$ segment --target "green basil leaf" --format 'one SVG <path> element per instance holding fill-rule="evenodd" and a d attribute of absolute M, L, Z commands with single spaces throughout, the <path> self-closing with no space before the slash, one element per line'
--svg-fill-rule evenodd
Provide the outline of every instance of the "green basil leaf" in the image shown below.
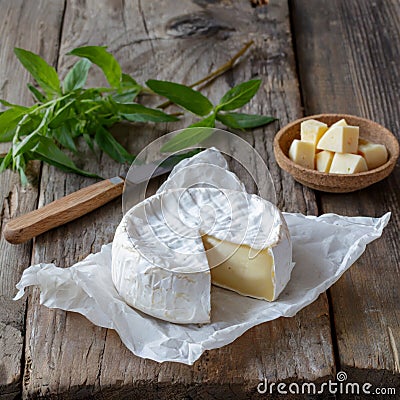
<path fill-rule="evenodd" d="M 16 121 L 12 124 L 14 125 L 12 127 L 11 124 L 4 130 L 0 132 L 0 143 L 5 142 L 10 142 L 12 141 L 15 134 L 15 130 L 17 125 L 18 125 L 18 121 Z"/>
<path fill-rule="evenodd" d="M 51 113 L 51 109 L 47 108 L 38 126 L 28 135 L 21 141 L 13 146 L 13 157 L 15 158 L 20 155 L 26 152 L 31 150 L 38 142 L 41 136 L 39 134 L 42 129 L 46 127 L 49 114 Z M 31 126 L 32 122 L 28 116 L 24 122 L 24 125 Z"/>
<path fill-rule="evenodd" d="M 86 143 L 91 151 L 91 152 L 95 154 L 95 150 L 92 138 L 91 137 L 88 133 L 83 133 L 82 135 Z"/>
<path fill-rule="evenodd" d="M 206 116 L 214 109 L 213 104 L 203 95 L 199 92 L 192 89 L 184 85 L 172 82 L 156 80 L 147 80 L 146 85 L 156 93 L 166 98 L 185 109 L 199 116 Z"/>
<path fill-rule="evenodd" d="M 99 88 L 90 88 L 83 90 L 76 98 L 76 100 L 80 100 L 78 101 L 89 99 L 94 101 L 97 100 L 102 99 L 101 90 L 100 92 Z"/>
<path fill-rule="evenodd" d="M 141 88 L 141 87 L 136 81 L 136 80 L 129 75 L 124 73 L 122 73 L 121 86 L 123 86 L 129 88 L 137 87 Z"/>
<path fill-rule="evenodd" d="M 21 155 L 14 157 L 15 163 L 16 168 L 20 176 L 20 179 L 22 186 L 26 186 L 28 184 L 28 180 L 26 175 L 25 172 L 26 162 L 25 158 Z"/>
<path fill-rule="evenodd" d="M 69 71 L 65 77 L 63 81 L 63 89 L 64 93 L 72 91 L 78 89 L 83 88 L 86 82 L 89 70 L 92 64 L 87 58 L 77 61 Z"/>
<path fill-rule="evenodd" d="M 190 125 L 189 128 L 196 127 L 205 127 L 214 128 L 215 126 L 215 121 L 216 117 L 214 113 L 204 119 Z"/>
<path fill-rule="evenodd" d="M 71 110 L 76 103 L 76 101 L 75 100 L 71 100 L 68 102 L 56 111 L 53 117 L 50 119 L 49 124 L 49 128 L 52 129 L 57 128 L 62 124 L 68 119 L 70 119 L 71 115 Z"/>
<path fill-rule="evenodd" d="M 169 122 L 176 121 L 179 119 L 176 117 L 165 113 L 160 110 L 149 108 L 137 103 L 121 103 L 113 102 L 113 107 L 114 111 L 118 113 L 125 119 L 129 121 L 138 122 Z"/>
<path fill-rule="evenodd" d="M 119 103 L 129 103 L 133 102 L 135 98 L 139 95 L 141 88 L 137 89 L 124 90 L 112 95 L 113 100 Z"/>
<path fill-rule="evenodd" d="M 46 93 L 47 94 L 61 94 L 60 89 L 60 82 L 57 74 L 55 69 L 46 62 L 46 61 L 36 54 L 26 50 L 19 48 L 15 48 L 14 51 L 19 60 L 28 71 L 30 72 L 33 77 Z"/>
<path fill-rule="evenodd" d="M 26 164 L 23 164 L 23 166 L 18 167 L 18 171 L 20 176 L 21 185 L 24 187 L 28 185 L 28 179 L 25 173 L 24 169 Z"/>
<path fill-rule="evenodd" d="M 96 46 L 87 46 L 73 49 L 69 54 L 77 56 L 82 58 L 86 58 L 96 65 L 101 68 L 107 80 L 111 87 L 119 87 L 121 83 L 122 75 L 121 67 L 116 60 L 113 55 L 106 50 L 106 47 Z"/>
<path fill-rule="evenodd" d="M 94 138 L 100 149 L 109 155 L 113 159 L 121 163 L 132 162 L 135 157 L 129 153 L 112 135 L 112 134 L 103 127 L 99 126 L 97 130 Z"/>
<path fill-rule="evenodd" d="M 25 136 L 23 140 L 14 146 L 13 147 L 13 157 L 15 158 L 20 155 L 26 152 L 31 150 L 38 142 L 40 138 L 40 135 L 35 131 L 29 135 Z"/>
<path fill-rule="evenodd" d="M 190 127 L 185 129 L 180 132 L 170 140 L 161 148 L 161 152 L 173 152 L 185 149 L 199 144 L 212 135 L 215 129 L 204 127 Z"/>
<path fill-rule="evenodd" d="M 86 132 L 86 128 L 87 122 L 83 120 L 79 119 L 76 116 L 72 118 L 66 121 L 65 120 L 65 124 L 74 139 L 82 135 Z"/>
<path fill-rule="evenodd" d="M 2 161 L 0 165 L 0 173 L 6 170 L 10 165 L 12 161 L 12 149 L 10 149 L 8 153 L 6 155 L 2 160 Z"/>
<path fill-rule="evenodd" d="M 29 115 L 26 114 L 18 121 L 17 128 L 14 133 L 18 133 L 18 137 L 22 137 L 28 135 L 37 129 L 40 124 L 42 123 L 44 118 L 47 119 L 46 112 L 42 115 L 31 114 Z"/>
<path fill-rule="evenodd" d="M 117 93 L 113 94 L 112 95 L 113 100 L 120 103 L 128 103 L 132 102 L 138 96 L 142 89 L 141 85 L 138 84 L 132 77 L 128 75 L 123 73 L 122 76 L 121 86 L 117 89 Z"/>
<path fill-rule="evenodd" d="M 27 107 L 11 103 L 5 100 L 1 99 L 0 100 L 0 104 L 4 105 L 2 106 L 18 109 L 25 110 L 29 109 Z"/>
<path fill-rule="evenodd" d="M 37 100 L 41 103 L 43 103 L 46 101 L 46 97 L 34 86 L 32 84 L 28 83 L 27 86 L 28 88 L 31 92 L 36 100 Z"/>
<path fill-rule="evenodd" d="M 106 128 L 108 128 L 115 124 L 116 123 L 121 121 L 123 117 L 109 116 L 100 115 L 97 117 L 97 121 L 100 123 L 97 125 L 100 125 Z"/>
<path fill-rule="evenodd" d="M 221 99 L 219 104 L 218 109 L 226 111 L 233 110 L 241 107 L 248 103 L 251 99 L 257 92 L 261 84 L 261 79 L 256 79 L 245 82 L 238 85 L 229 90 Z"/>
<path fill-rule="evenodd" d="M 65 123 L 64 124 L 55 129 L 51 130 L 52 135 L 58 143 L 59 143 L 64 147 L 70 150 L 75 153 L 77 153 L 77 149 L 75 143 L 73 139 L 74 135 L 70 130 L 70 128 L 69 124 Z"/>
<path fill-rule="evenodd" d="M 276 120 L 276 118 L 269 116 L 258 115 L 239 113 L 218 113 L 216 118 L 221 122 L 227 126 L 232 128 L 243 129 L 255 128 L 264 125 L 268 124 Z"/>
<path fill-rule="evenodd" d="M 19 107 L 13 107 L 3 112 L 0 116 L 0 142 L 6 142 L 11 141 L 14 135 L 14 132 L 17 126 L 23 115 L 27 112 L 27 108 Z"/>
<path fill-rule="evenodd" d="M 95 174 L 79 169 L 71 159 L 61 150 L 55 145 L 52 139 L 42 136 L 41 136 L 38 144 L 32 149 L 33 156 L 40 160 L 52 165 L 64 171 L 73 172 L 85 176 L 95 178 L 102 178 Z"/>

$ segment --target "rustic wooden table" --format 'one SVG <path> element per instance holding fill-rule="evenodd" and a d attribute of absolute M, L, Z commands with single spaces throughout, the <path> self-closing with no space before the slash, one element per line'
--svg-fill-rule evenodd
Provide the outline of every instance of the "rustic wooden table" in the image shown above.
<path fill-rule="evenodd" d="M 389 178 L 363 191 L 338 195 L 315 192 L 296 183 L 276 166 L 272 150 L 272 140 L 279 127 L 301 116 L 322 112 L 344 112 L 372 118 L 398 134 L 400 129 L 399 95 L 400 91 L 400 1 L 394 0 L 369 2 L 361 0 L 272 0 L 268 6 L 253 8 L 248 0 L 125 1 L 121 0 L 0 0 L 0 97 L 13 102 L 31 103 L 26 84 L 30 79 L 12 54 L 15 46 L 38 52 L 63 73 L 74 61 L 65 54 L 75 46 L 106 43 L 125 69 L 141 82 L 150 77 L 191 83 L 226 61 L 248 40 L 253 39 L 256 44 L 242 62 L 203 91 L 215 100 L 235 83 L 257 76 L 264 80 L 261 89 L 246 111 L 276 115 L 279 122 L 243 135 L 266 159 L 275 182 L 280 209 L 314 215 L 329 212 L 351 215 L 379 216 L 392 210 L 392 219 L 382 238 L 371 244 L 358 262 L 327 292 L 293 318 L 276 320 L 253 328 L 232 344 L 205 354 L 192 367 L 169 362 L 161 364 L 133 356 L 124 346 L 115 332 L 97 327 L 78 314 L 48 309 L 39 304 L 38 290 L 31 290 L 25 299 L 14 303 L 15 285 L 28 264 L 46 261 L 67 267 L 110 241 L 121 216 L 120 200 L 115 201 L 100 210 L 23 245 L 13 246 L 0 239 L 0 400 L 22 397 L 81 398 L 211 398 L 220 399 L 254 398 L 258 382 L 265 378 L 272 382 L 310 381 L 321 382 L 332 378 L 339 369 L 346 371 L 350 380 L 400 388 L 399 349 L 400 341 L 400 245 L 400 171 L 398 166 Z M 16 175 L 8 171 L 0 175 L 0 231 L 9 219 L 26 212 L 92 183 L 90 179 L 64 173 L 46 165 L 34 165 L 30 171 L 35 183 L 23 189 Z M 132 128 L 117 129 L 116 135 L 135 152 L 163 133 L 181 126 L 161 124 L 152 127 L 138 125 Z M 82 166 L 112 177 L 124 168 L 102 155 L 99 161 L 89 154 Z M 90 83 L 100 84 L 99 72 Z"/>

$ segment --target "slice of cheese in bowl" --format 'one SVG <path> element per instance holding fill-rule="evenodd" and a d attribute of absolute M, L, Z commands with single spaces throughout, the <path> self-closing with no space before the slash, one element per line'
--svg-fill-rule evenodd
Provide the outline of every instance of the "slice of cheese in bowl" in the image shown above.
<path fill-rule="evenodd" d="M 340 124 L 331 126 L 324 134 L 317 144 L 317 149 L 322 150 L 326 150 L 334 152 L 343 153 L 357 153 L 358 146 L 359 132 L 359 127 L 355 126 L 344 125 L 342 123 Z"/>
<path fill-rule="evenodd" d="M 332 160 L 331 166 L 329 172 L 331 173 L 346 174 L 350 174 L 367 171 L 368 169 L 365 159 L 362 156 L 353 154 L 345 153 L 335 153 Z"/>
<path fill-rule="evenodd" d="M 342 120 L 339 120 L 331 125 L 331 127 L 340 126 L 348 126 L 347 121 L 344 119 L 340 119 Z"/>
<path fill-rule="evenodd" d="M 368 169 L 373 169 L 378 167 L 386 163 L 388 158 L 388 153 L 385 145 L 370 142 L 364 139 L 360 138 L 359 143 L 358 149 L 358 153 L 364 157 L 367 163 Z"/>
<path fill-rule="evenodd" d="M 244 192 L 212 188 L 190 188 L 164 191 L 149 198 L 131 209 L 123 218 L 117 229 L 113 243 L 112 279 L 121 297 L 130 305 L 152 316 L 176 323 L 208 323 L 211 317 L 211 282 L 245 295 L 274 301 L 289 281 L 293 266 L 290 236 L 284 218 L 275 206 L 258 196 Z"/>
<path fill-rule="evenodd" d="M 294 162 L 299 165 L 303 166 L 305 168 L 314 169 L 315 155 L 315 145 L 311 142 L 294 139 L 290 146 L 289 153 L 289 158 Z"/>
<path fill-rule="evenodd" d="M 322 151 L 316 154 L 316 169 L 320 172 L 325 172 L 325 173 L 329 172 L 332 162 L 334 154 L 335 153 L 325 150 Z"/>
<path fill-rule="evenodd" d="M 308 119 L 310 120 L 302 121 L 300 129 L 301 141 L 312 142 L 315 148 L 324 133 L 328 130 L 328 126 L 324 123 L 313 119 Z"/>

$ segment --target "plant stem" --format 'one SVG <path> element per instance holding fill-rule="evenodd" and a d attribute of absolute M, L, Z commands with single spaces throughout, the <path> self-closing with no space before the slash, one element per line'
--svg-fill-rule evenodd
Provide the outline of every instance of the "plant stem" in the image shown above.
<path fill-rule="evenodd" d="M 178 117 L 184 115 L 184 113 L 182 112 L 178 112 L 169 114 L 167 115 Z"/>
<path fill-rule="evenodd" d="M 205 83 L 203 87 L 213 81 L 218 77 L 227 71 L 233 68 L 237 60 L 254 44 L 253 39 L 244 45 L 233 57 L 224 64 L 206 76 L 190 85 L 188 86 L 192 88 Z M 157 108 L 164 109 L 173 104 L 171 101 L 167 101 L 157 106 Z"/>
<path fill-rule="evenodd" d="M 226 63 L 205 77 L 194 83 L 189 86 L 192 88 L 206 82 L 209 83 L 216 79 L 219 76 L 232 68 L 237 60 L 255 43 L 252 39 L 250 42 L 246 43 L 244 47 L 238 52 Z"/>

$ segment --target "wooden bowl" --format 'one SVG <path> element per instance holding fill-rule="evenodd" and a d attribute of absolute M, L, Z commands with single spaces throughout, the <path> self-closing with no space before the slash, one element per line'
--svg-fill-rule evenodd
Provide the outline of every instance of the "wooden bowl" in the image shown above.
<path fill-rule="evenodd" d="M 283 127 L 276 135 L 274 141 L 274 152 L 278 165 L 284 170 L 291 174 L 295 180 L 304 185 L 314 189 L 326 192 L 341 193 L 351 192 L 365 188 L 387 177 L 393 170 L 399 155 L 399 144 L 395 136 L 388 130 L 382 126 L 370 120 L 352 115 L 340 114 L 320 114 L 299 119 Z M 383 144 L 386 146 L 389 155 L 388 160 L 384 165 L 366 172 L 351 174 L 331 174 L 305 168 L 295 163 L 289 159 L 288 154 L 291 143 L 295 139 L 300 139 L 300 123 L 308 119 L 315 119 L 325 123 L 329 126 L 342 118 L 346 120 L 349 125 L 359 126 L 360 130 L 360 137 L 366 138 L 372 142 Z"/>

